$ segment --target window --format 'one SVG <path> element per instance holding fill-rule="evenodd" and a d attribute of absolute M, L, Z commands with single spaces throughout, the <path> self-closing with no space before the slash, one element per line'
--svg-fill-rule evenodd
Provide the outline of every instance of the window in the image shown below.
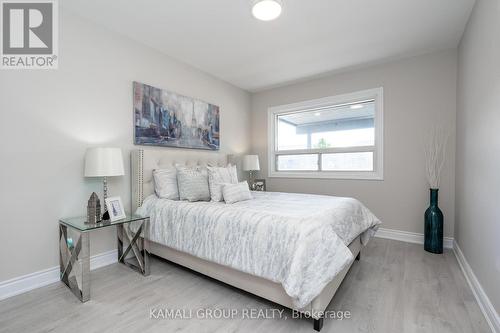
<path fill-rule="evenodd" d="M 364 179 L 383 179 L 383 88 L 374 89 L 281 106 L 271 107 L 268 114 L 269 119 L 269 177 L 316 178 Z"/>

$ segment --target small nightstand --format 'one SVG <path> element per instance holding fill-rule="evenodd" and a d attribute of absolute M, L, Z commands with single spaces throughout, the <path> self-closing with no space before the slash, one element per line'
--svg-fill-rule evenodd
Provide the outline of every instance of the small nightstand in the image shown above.
<path fill-rule="evenodd" d="M 253 191 L 266 191 L 266 180 L 264 179 L 254 179 L 252 183 L 251 181 L 250 188 Z"/>
<path fill-rule="evenodd" d="M 90 245 L 89 232 L 95 230 L 102 229 L 116 225 L 117 229 L 118 261 L 146 276 L 150 274 L 149 251 L 149 217 L 144 217 L 136 215 L 129 215 L 124 219 L 112 222 L 108 221 L 95 224 L 85 224 L 86 217 L 66 218 L 59 221 L 60 276 L 61 279 L 82 303 L 90 300 Z M 126 257 L 132 252 L 133 256 Z"/>

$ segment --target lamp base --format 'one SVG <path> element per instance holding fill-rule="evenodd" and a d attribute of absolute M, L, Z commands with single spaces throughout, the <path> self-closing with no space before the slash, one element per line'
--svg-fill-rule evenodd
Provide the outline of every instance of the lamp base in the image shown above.
<path fill-rule="evenodd" d="M 108 191 L 107 184 L 107 177 L 103 177 L 103 192 L 104 204 L 105 208 L 103 209 L 106 209 L 107 189 Z M 107 221 L 110 219 L 109 212 L 106 210 L 103 215 L 102 218 L 103 221 Z"/>

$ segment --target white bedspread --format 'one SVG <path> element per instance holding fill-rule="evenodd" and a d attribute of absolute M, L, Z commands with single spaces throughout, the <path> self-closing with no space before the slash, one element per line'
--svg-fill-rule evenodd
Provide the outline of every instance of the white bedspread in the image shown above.
<path fill-rule="evenodd" d="M 294 301 L 295 307 L 302 308 L 311 302 L 336 275 L 354 259 L 347 245 L 359 235 L 364 245 L 375 232 L 380 221 L 356 199 L 315 195 L 268 192 L 252 192 L 254 199 L 227 205 L 223 202 L 191 202 L 160 199 L 153 195 L 147 198 L 136 213 L 150 216 L 151 221 L 150 240 L 180 251 L 282 284 L 285 291 Z"/>

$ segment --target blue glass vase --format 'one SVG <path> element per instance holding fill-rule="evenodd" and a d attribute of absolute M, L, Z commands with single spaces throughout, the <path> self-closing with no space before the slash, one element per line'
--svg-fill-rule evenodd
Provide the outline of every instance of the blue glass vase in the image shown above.
<path fill-rule="evenodd" d="M 430 252 L 439 254 L 443 253 L 443 222 L 444 220 L 442 211 L 438 208 L 438 189 L 430 189 L 430 204 L 429 208 L 425 211 L 425 221 L 424 244 L 424 250 Z"/>

